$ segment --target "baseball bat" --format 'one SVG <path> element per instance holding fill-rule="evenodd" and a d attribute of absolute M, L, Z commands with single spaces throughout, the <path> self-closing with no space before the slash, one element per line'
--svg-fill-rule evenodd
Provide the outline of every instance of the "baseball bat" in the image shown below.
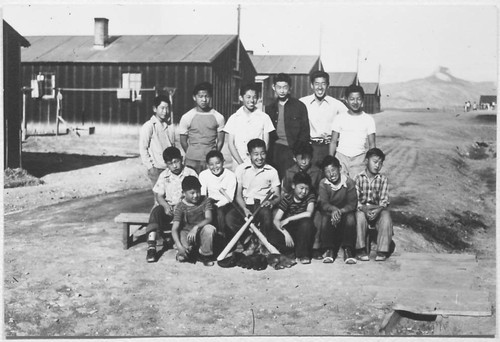
<path fill-rule="evenodd" d="M 222 252 L 221 252 L 217 258 L 218 261 L 223 260 L 234 246 L 237 242 L 244 232 L 252 222 L 256 214 L 260 211 L 261 207 L 260 203 L 259 206 L 256 208 L 251 216 L 247 218 L 245 223 L 238 231 L 235 235 L 226 246 Z M 261 203 L 265 202 L 272 195 L 272 191 L 268 192 L 265 198 Z"/>
<path fill-rule="evenodd" d="M 270 243 L 269 242 L 262 232 L 252 223 L 250 225 L 250 230 L 255 234 L 264 245 L 270 253 L 275 254 L 280 254 L 280 252 Z M 233 206 L 243 217 L 244 215 L 241 211 L 241 210 L 231 199 L 224 189 L 221 188 L 219 191 Z"/>

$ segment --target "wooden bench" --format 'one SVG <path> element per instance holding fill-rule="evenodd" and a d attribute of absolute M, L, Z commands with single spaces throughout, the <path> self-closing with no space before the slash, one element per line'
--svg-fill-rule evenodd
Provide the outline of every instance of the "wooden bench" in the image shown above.
<path fill-rule="evenodd" d="M 128 249 L 132 245 L 134 233 L 148 225 L 149 219 L 149 213 L 121 213 L 115 217 L 114 222 L 122 224 L 122 237 L 123 249 Z M 131 226 L 140 226 L 137 230 L 131 234 Z M 157 240 L 159 239 L 163 240 L 161 236 L 157 236 Z M 169 230 L 165 232 L 170 235 L 171 231 Z"/>

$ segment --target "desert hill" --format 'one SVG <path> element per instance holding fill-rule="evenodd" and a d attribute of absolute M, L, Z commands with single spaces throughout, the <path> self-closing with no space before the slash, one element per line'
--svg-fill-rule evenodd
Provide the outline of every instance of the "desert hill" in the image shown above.
<path fill-rule="evenodd" d="M 464 102 L 468 100 L 472 103 L 475 101 L 479 104 L 479 99 L 481 95 L 494 95 L 498 92 L 495 82 L 473 82 L 455 77 L 449 72 L 448 68 L 441 67 L 431 75 L 425 78 L 412 80 L 404 82 L 383 84 L 381 86 L 382 95 L 381 100 L 382 109 L 398 108 L 399 109 L 427 108 L 434 109 L 459 109 L 463 108 Z"/>

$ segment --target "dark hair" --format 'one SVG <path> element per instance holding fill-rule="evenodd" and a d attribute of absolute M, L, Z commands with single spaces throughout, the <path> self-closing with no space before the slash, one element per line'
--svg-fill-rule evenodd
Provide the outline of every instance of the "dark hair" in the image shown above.
<path fill-rule="evenodd" d="M 207 91 L 208 95 L 211 96 L 212 96 L 213 92 L 213 86 L 211 83 L 207 82 L 203 82 L 198 84 L 194 87 L 193 93 L 193 97 L 197 95 L 199 91 Z"/>
<path fill-rule="evenodd" d="M 310 187 L 312 186 L 312 182 L 311 178 L 307 173 L 303 172 L 297 172 L 293 177 L 292 183 L 295 185 L 300 184 L 305 184 L 309 186 Z"/>
<path fill-rule="evenodd" d="M 153 103 L 155 108 L 159 106 L 162 103 L 160 102 L 164 102 L 168 104 L 169 108 L 171 107 L 171 103 L 169 97 L 165 95 L 159 95 L 154 98 L 154 102 Z"/>
<path fill-rule="evenodd" d="M 373 148 L 371 149 L 370 149 L 366 152 L 365 159 L 368 159 L 373 156 L 378 156 L 383 162 L 385 159 L 385 155 L 382 150 L 381 150 L 377 148 Z"/>
<path fill-rule="evenodd" d="M 257 148 L 258 147 L 262 147 L 265 151 L 266 149 L 266 144 L 264 141 L 264 140 L 256 138 L 251 140 L 247 143 L 247 149 L 249 153 L 251 153 L 253 149 Z"/>
<path fill-rule="evenodd" d="M 307 142 L 298 140 L 294 145 L 292 149 L 293 154 L 295 157 L 299 155 L 306 155 L 312 158 L 313 154 L 313 149 L 312 145 Z"/>
<path fill-rule="evenodd" d="M 325 79 L 328 85 L 329 83 L 329 74 L 324 71 L 319 70 L 312 72 L 310 76 L 310 80 L 311 84 L 313 84 L 316 78 L 325 78 Z"/>
<path fill-rule="evenodd" d="M 288 74 L 282 73 L 280 73 L 273 77 L 273 83 L 274 85 L 279 82 L 286 82 L 291 88 L 292 84 L 291 82 L 291 78 Z"/>
<path fill-rule="evenodd" d="M 223 154 L 220 151 L 216 150 L 212 150 L 208 152 L 206 156 L 206 162 L 208 163 L 211 158 L 216 157 L 220 159 L 221 161 L 225 161 L 224 160 Z"/>
<path fill-rule="evenodd" d="M 169 147 L 167 147 L 163 152 L 163 158 L 165 162 L 169 162 L 173 160 L 174 159 L 182 159 L 182 156 L 180 151 L 178 148 L 171 146 Z"/>
<path fill-rule="evenodd" d="M 241 86 L 240 93 L 241 94 L 239 95 L 244 96 L 247 91 L 252 90 L 258 95 L 259 91 L 259 89 L 256 83 L 253 82 L 245 84 L 242 88 Z"/>
<path fill-rule="evenodd" d="M 201 189 L 201 184 L 197 177 L 193 176 L 186 176 L 182 181 L 181 187 L 182 185 L 182 191 L 194 190 L 198 190 Z"/>
<path fill-rule="evenodd" d="M 345 94 L 345 98 L 347 99 L 351 93 L 355 93 L 357 92 L 361 94 L 361 95 L 363 99 L 365 94 L 362 87 L 358 85 L 352 84 L 346 88 Z"/>
<path fill-rule="evenodd" d="M 341 165 L 338 159 L 335 157 L 331 155 L 326 155 L 320 164 L 321 169 L 323 169 L 328 166 L 331 165 L 340 169 Z"/>

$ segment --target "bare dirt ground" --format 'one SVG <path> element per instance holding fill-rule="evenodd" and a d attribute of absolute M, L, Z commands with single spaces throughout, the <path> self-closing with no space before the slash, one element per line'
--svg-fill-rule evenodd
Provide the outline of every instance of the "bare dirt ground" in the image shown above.
<path fill-rule="evenodd" d="M 398 257 L 410 252 L 439 253 L 467 253 L 477 255 L 478 269 L 472 276 L 476 286 L 489 292 L 494 315 L 486 318 L 450 317 L 436 330 L 436 323 L 403 319 L 391 334 L 417 336 L 438 334 L 448 336 L 473 335 L 488 336 L 496 333 L 495 264 L 496 115 L 489 113 L 428 113 L 391 111 L 375 115 L 378 130 L 377 143 L 387 154 L 384 170 L 390 178 L 393 217 L 395 222 L 396 253 L 385 263 L 372 262 L 350 266 L 338 261 L 331 265 L 316 262 L 279 271 L 269 268 L 261 272 L 237 268 L 227 269 L 175 263 L 173 250 L 168 250 L 154 265 L 145 262 L 145 243 L 139 243 L 125 251 L 121 245 L 121 228 L 112 220 L 120 211 L 147 212 L 153 204 L 148 182 L 137 152 L 138 136 L 80 136 L 31 136 L 23 145 L 23 167 L 44 181 L 43 185 L 4 189 L 4 332 L 7 337 L 38 336 L 174 336 L 379 335 L 379 327 L 390 306 L 374 304 L 374 295 L 364 285 L 385 282 L 398 267 Z"/>

